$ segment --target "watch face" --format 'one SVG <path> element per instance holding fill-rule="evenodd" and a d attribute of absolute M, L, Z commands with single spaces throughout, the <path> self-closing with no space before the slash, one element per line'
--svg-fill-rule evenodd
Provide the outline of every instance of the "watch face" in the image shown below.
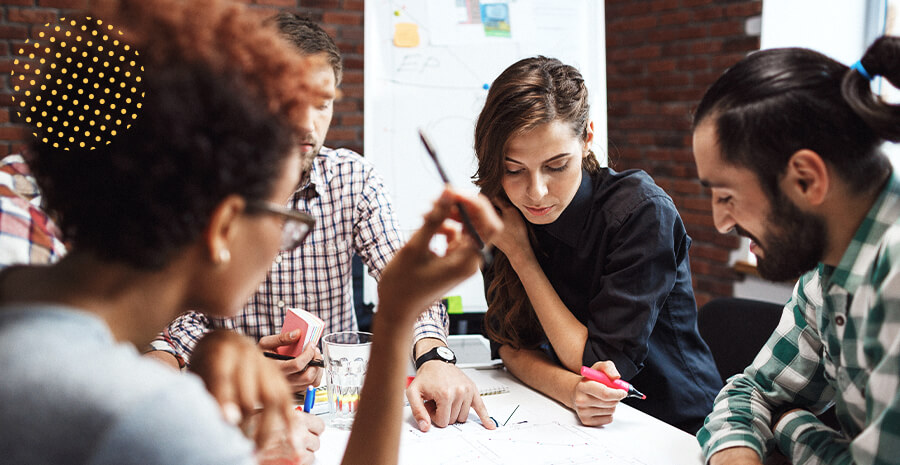
<path fill-rule="evenodd" d="M 447 347 L 439 346 L 436 351 L 439 356 L 444 359 L 448 361 L 452 360 L 456 357 L 454 357 L 454 353 L 448 348 Z"/>

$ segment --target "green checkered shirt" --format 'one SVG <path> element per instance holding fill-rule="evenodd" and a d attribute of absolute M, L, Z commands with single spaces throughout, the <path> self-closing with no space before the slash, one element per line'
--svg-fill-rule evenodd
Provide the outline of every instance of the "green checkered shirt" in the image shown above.
<path fill-rule="evenodd" d="M 868 213 L 836 268 L 822 264 L 799 279 L 775 331 L 754 361 L 743 373 L 732 377 L 717 397 L 713 410 L 697 435 L 706 458 L 721 449 L 737 446 L 751 447 L 763 458 L 770 448 L 777 447 L 796 464 L 900 464 L 900 271 L 900 180 L 893 174 Z M 811 412 L 820 413 L 833 403 L 843 431 L 835 431 L 822 424 Z M 770 425 L 783 413 L 793 408 L 806 409 L 786 414 L 774 429 Z"/>

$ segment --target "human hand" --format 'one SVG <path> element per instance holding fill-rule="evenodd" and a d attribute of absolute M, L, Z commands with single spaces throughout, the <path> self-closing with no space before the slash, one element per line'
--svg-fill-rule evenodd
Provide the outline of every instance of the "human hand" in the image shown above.
<path fill-rule="evenodd" d="M 615 409 L 619 402 L 626 397 L 627 393 L 623 390 L 610 388 L 600 383 L 583 377 L 576 385 L 573 392 L 572 403 L 581 423 L 587 426 L 598 426 L 612 423 Z M 591 365 L 593 369 L 603 372 L 612 379 L 617 379 L 621 377 L 611 361 L 601 361 Z"/>
<path fill-rule="evenodd" d="M 269 362 L 276 365 L 284 375 L 292 392 L 303 392 L 309 385 L 318 386 L 325 370 L 321 367 L 307 366 L 311 360 L 323 360 L 323 356 L 316 347 L 311 344 L 303 352 L 293 359 L 289 360 L 273 360 Z M 262 351 L 275 352 L 276 348 L 294 343 L 300 336 L 300 330 L 261 337 L 257 345 Z"/>
<path fill-rule="evenodd" d="M 274 364 L 264 358 L 259 350 L 250 339 L 229 330 L 212 331 L 200 340 L 193 352 L 190 369 L 203 380 L 208 390 L 218 402 L 226 420 L 240 427 L 248 437 L 254 441 L 258 449 L 263 449 L 269 442 L 282 440 L 287 432 L 291 433 L 293 425 L 293 399 L 287 383 Z"/>
<path fill-rule="evenodd" d="M 458 203 L 465 209 L 478 233 L 486 244 L 490 244 L 495 235 L 502 229 L 502 223 L 488 200 L 483 196 L 468 196 L 446 188 L 431 211 L 425 215 L 423 226 L 413 234 L 405 246 L 396 253 L 384 269 L 378 286 L 379 312 L 392 312 L 392 318 L 403 317 L 413 319 L 435 300 L 478 270 L 481 263 L 480 252 L 473 239 L 445 222 L 448 218 L 459 221 Z M 429 244 L 434 235 L 444 235 L 447 240 L 447 249 L 442 257 L 429 250 Z"/>
<path fill-rule="evenodd" d="M 324 422 L 317 416 L 302 412 L 298 412 L 292 419 L 293 423 L 292 433 L 283 435 L 268 442 L 265 446 L 258 448 L 256 453 L 257 461 L 260 465 L 283 465 L 287 463 L 291 464 L 310 465 L 315 461 L 315 452 L 320 448 L 320 441 L 319 437 L 324 430 L 325 426 Z"/>
<path fill-rule="evenodd" d="M 423 364 L 418 370 L 415 378 L 406 391 L 412 412 L 422 432 L 428 431 L 432 422 L 442 428 L 452 423 L 467 422 L 470 408 L 474 409 L 485 429 L 495 429 L 496 425 L 491 419 L 474 383 L 455 365 L 439 361 L 430 361 Z"/>
<path fill-rule="evenodd" d="M 495 237 L 494 242 L 495 246 L 503 252 L 508 258 L 512 255 L 520 254 L 534 255 L 529 241 L 527 228 L 525 220 L 519 210 L 506 200 L 497 198 L 493 200 L 493 205 L 500 211 L 501 219 L 503 223 L 503 230 Z"/>
<path fill-rule="evenodd" d="M 760 456 L 753 449 L 746 447 L 732 447 L 717 452 L 710 457 L 709 462 L 710 465 L 763 465 Z"/>

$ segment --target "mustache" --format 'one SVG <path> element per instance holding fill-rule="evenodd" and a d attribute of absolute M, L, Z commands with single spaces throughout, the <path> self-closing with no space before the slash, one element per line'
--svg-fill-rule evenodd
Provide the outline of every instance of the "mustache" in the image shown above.
<path fill-rule="evenodd" d="M 737 235 L 748 238 L 758 245 L 761 245 L 761 242 L 754 236 L 736 224 L 734 227 L 734 231 L 735 231 Z"/>

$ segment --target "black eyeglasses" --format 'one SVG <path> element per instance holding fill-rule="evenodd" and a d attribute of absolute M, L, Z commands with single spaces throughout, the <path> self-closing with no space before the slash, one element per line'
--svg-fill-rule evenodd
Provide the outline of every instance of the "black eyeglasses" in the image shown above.
<path fill-rule="evenodd" d="M 292 250 L 301 245 L 315 225 L 316 219 L 311 215 L 284 207 L 270 202 L 260 201 L 252 201 L 248 203 L 248 210 L 254 210 L 277 215 L 282 217 L 284 221 L 282 232 L 280 247 L 281 251 L 287 251 Z"/>

